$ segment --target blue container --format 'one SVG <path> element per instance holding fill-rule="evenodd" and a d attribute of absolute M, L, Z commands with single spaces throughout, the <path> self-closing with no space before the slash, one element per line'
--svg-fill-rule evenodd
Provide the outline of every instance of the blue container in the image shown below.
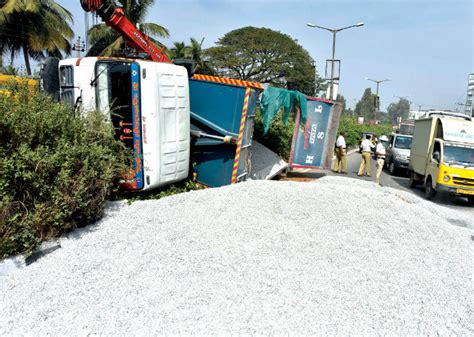
<path fill-rule="evenodd" d="M 334 148 L 335 137 L 338 129 L 340 113 L 340 106 L 333 103 L 333 102 L 316 98 L 308 97 L 307 104 L 307 117 L 305 125 L 300 125 L 300 112 L 297 113 L 294 134 L 290 156 L 290 168 L 308 168 L 312 169 L 317 168 L 324 169 L 328 169 L 331 165 Z"/>
<path fill-rule="evenodd" d="M 250 149 L 252 140 L 255 111 L 259 89 L 248 86 L 249 82 L 237 81 L 242 85 L 220 83 L 216 80 L 226 80 L 214 77 L 209 80 L 190 79 L 190 98 L 192 147 L 191 161 L 198 182 L 210 187 L 217 187 L 235 183 L 246 179 L 250 170 Z"/>

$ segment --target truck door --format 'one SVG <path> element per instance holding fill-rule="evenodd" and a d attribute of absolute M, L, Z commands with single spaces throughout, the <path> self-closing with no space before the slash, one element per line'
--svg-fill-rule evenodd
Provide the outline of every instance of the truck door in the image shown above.
<path fill-rule="evenodd" d="M 439 168 L 442 156 L 441 149 L 442 149 L 440 140 L 435 140 L 429 157 L 426 175 L 426 177 L 431 177 L 432 185 L 432 186 L 435 190 L 438 178 L 439 172 Z"/>

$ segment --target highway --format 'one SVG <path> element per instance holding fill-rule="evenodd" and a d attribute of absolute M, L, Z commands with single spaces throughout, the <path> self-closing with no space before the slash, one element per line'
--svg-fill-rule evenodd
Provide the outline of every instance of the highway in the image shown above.
<path fill-rule="evenodd" d="M 356 153 L 349 154 L 347 158 L 347 175 L 337 174 L 329 170 L 316 171 L 314 170 L 307 170 L 304 172 L 291 174 L 290 175 L 311 178 L 318 178 L 327 175 L 345 176 L 356 179 L 362 179 L 368 181 L 375 181 L 376 165 L 376 161 L 372 158 L 372 167 L 371 165 L 372 177 L 366 177 L 365 176 L 359 177 L 357 174 L 362 154 Z M 414 189 L 409 188 L 408 183 L 408 176 L 402 173 L 392 176 L 384 169 L 382 173 L 380 182 L 382 186 L 394 188 L 410 192 L 424 199 L 424 190 L 423 186 L 418 186 Z M 432 201 L 433 202 L 446 207 L 457 210 L 467 215 L 472 215 L 474 218 L 474 207 L 469 205 L 466 198 L 454 197 L 444 194 L 438 193 Z"/>
<path fill-rule="evenodd" d="M 408 176 L 402 172 L 394 176 L 390 175 L 387 170 L 383 170 L 380 182 L 382 186 L 385 186 L 408 191 L 417 195 L 422 198 L 424 198 L 424 190 L 423 186 L 418 186 L 414 189 L 409 188 L 408 183 Z M 456 209 L 464 213 L 474 215 L 474 207 L 468 205 L 466 198 L 458 198 L 445 195 L 439 193 L 432 201 L 438 204 L 454 209 Z M 358 179 L 371 180 L 375 181 L 376 161 L 372 158 L 372 177 L 358 177 L 357 172 L 359 167 L 361 156 L 358 152 L 350 154 L 347 161 L 348 176 Z"/>

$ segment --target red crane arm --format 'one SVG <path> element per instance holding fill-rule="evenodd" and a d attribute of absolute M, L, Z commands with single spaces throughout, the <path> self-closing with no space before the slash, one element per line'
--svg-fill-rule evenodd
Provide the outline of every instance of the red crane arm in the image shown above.
<path fill-rule="evenodd" d="M 116 31 L 131 45 L 139 52 L 147 53 L 152 61 L 159 62 L 171 62 L 171 60 L 163 53 L 164 47 L 158 47 L 151 42 L 148 37 L 139 30 L 135 26 L 125 15 L 123 9 L 115 6 L 110 0 L 81 0 L 81 4 L 83 9 L 88 12 L 94 12 L 98 14 L 106 24 Z"/>

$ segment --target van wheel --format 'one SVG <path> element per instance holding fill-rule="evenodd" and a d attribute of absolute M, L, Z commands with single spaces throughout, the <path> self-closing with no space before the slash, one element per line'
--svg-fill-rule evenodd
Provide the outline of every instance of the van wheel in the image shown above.
<path fill-rule="evenodd" d="M 389 171 L 390 175 L 395 175 L 396 171 L 396 169 L 395 165 L 393 161 L 390 161 L 389 166 Z"/>
<path fill-rule="evenodd" d="M 426 180 L 425 187 L 425 198 L 429 200 L 431 200 L 436 194 L 436 190 L 433 189 L 432 184 L 431 178 L 430 177 Z"/>
<path fill-rule="evenodd" d="M 413 171 L 409 171 L 409 187 L 411 188 L 415 188 L 417 184 L 417 181 L 415 179 L 415 173 Z"/>

